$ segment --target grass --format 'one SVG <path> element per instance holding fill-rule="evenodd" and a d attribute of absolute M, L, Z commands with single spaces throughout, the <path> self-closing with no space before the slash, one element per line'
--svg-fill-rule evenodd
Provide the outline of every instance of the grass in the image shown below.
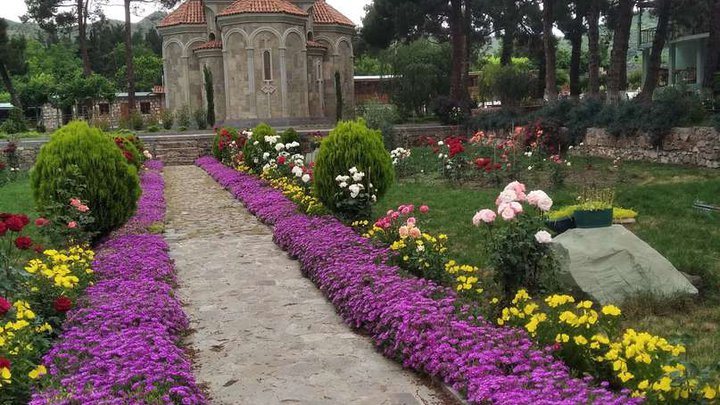
<path fill-rule="evenodd" d="M 23 231 L 23 235 L 31 237 L 34 241 L 47 246 L 48 240 L 45 235 L 40 234 L 37 227 L 33 225 L 33 220 L 39 216 L 35 208 L 35 204 L 32 195 L 29 176 L 27 172 L 21 172 L 15 180 L 0 186 L 0 213 L 26 214 L 32 221 Z"/>
<path fill-rule="evenodd" d="M 12 135 L 0 132 L 0 141 L 13 141 L 21 139 L 35 139 L 47 137 L 50 135 L 47 133 L 42 133 L 35 131 L 31 131 L 29 132 L 20 133 L 16 134 L 12 134 Z"/>
<path fill-rule="evenodd" d="M 688 357 L 700 367 L 720 363 L 720 252 L 720 214 L 701 213 L 693 208 L 693 203 L 698 200 L 720 206 L 720 178 L 716 170 L 635 162 L 625 162 L 620 170 L 611 170 L 612 162 L 600 159 L 575 159 L 566 181 L 566 186 L 556 190 L 550 189 L 547 173 L 523 174 L 523 180 L 532 189 L 545 189 L 555 201 L 555 207 L 572 204 L 586 185 L 616 186 L 616 205 L 639 211 L 638 223 L 628 228 L 671 261 L 679 270 L 703 278 L 700 298 L 657 301 L 644 296 L 629 300 L 624 306 L 627 325 L 690 343 Z M 483 267 L 487 265 L 483 238 L 470 221 L 474 213 L 483 208 L 492 208 L 500 187 L 475 181 L 459 185 L 451 185 L 437 175 L 437 159 L 428 148 L 415 148 L 413 152 L 412 170 L 418 174 L 401 179 L 377 204 L 378 215 L 401 204 L 429 205 L 431 211 L 420 219 L 421 229 L 435 234 L 444 232 L 449 238 L 448 246 L 452 258 L 460 262 Z"/>

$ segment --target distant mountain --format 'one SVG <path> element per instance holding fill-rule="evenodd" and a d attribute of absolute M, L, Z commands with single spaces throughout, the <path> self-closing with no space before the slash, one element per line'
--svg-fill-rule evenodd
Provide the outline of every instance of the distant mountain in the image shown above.
<path fill-rule="evenodd" d="M 8 24 L 8 34 L 10 37 L 14 36 L 23 35 L 28 38 L 36 38 L 43 35 L 43 32 L 37 24 L 32 22 L 23 23 L 10 20 L 6 20 Z M 136 23 L 132 24 L 133 33 L 140 31 L 146 33 L 157 26 L 157 23 L 165 17 L 167 13 L 160 11 L 151 14 Z M 114 20 L 110 19 L 109 22 L 115 25 L 124 25 L 124 21 Z M 73 33 L 73 37 L 77 34 Z"/>

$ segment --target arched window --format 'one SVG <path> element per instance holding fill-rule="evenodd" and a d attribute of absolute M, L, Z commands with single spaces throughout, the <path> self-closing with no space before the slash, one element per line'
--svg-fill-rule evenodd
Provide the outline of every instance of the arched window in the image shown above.
<path fill-rule="evenodd" d="M 312 32 L 308 32 L 307 35 L 307 40 L 309 41 L 313 41 L 313 37 L 314 37 Z"/>
<path fill-rule="evenodd" d="M 214 33 L 210 33 L 209 36 L 209 40 L 211 41 L 215 41 L 216 39 L 216 35 Z"/>
<path fill-rule="evenodd" d="M 267 81 L 272 81 L 272 68 L 271 51 L 268 49 L 263 51 L 263 62 L 264 80 Z"/>

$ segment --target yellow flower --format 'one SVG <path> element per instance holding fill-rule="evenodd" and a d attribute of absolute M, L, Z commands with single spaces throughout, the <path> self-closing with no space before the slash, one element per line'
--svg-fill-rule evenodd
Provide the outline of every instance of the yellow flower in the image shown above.
<path fill-rule="evenodd" d="M 577 304 L 577 308 L 580 309 L 589 309 L 592 307 L 593 303 L 590 301 L 584 300 L 586 301 L 581 301 L 581 302 Z"/>
<path fill-rule="evenodd" d="M 584 336 L 580 335 L 573 337 L 575 343 L 578 345 L 585 345 L 589 342 L 588 341 Z"/>
<path fill-rule="evenodd" d="M 653 387 L 653 390 L 658 391 L 668 392 L 672 389 L 671 388 L 672 379 L 668 377 L 662 377 L 660 381 L 654 383 L 652 387 Z"/>
<path fill-rule="evenodd" d="M 522 289 L 518 291 L 516 295 L 512 301 L 513 304 L 517 304 L 517 303 L 525 301 L 530 300 L 530 296 L 528 294 L 526 290 Z"/>
<path fill-rule="evenodd" d="M 493 298 L 492 298 L 490 302 L 492 303 L 490 304 L 495 304 L 499 303 L 499 299 L 495 297 Z"/>
<path fill-rule="evenodd" d="M 702 390 L 704 398 L 710 400 L 712 400 L 716 398 L 717 394 L 717 390 L 713 387 L 709 385 L 706 385 Z"/>
<path fill-rule="evenodd" d="M 45 366 L 43 365 L 39 365 L 33 370 L 29 372 L 29 377 L 34 380 L 46 374 L 47 374 L 47 370 Z"/>
<path fill-rule="evenodd" d="M 1 368 L 0 371 L 0 377 L 2 380 L 6 380 L 8 383 L 12 375 L 9 369 L 7 368 Z"/>
<path fill-rule="evenodd" d="M 556 342 L 559 343 L 565 343 L 569 342 L 570 337 L 566 334 L 558 334 L 555 339 Z"/>
<path fill-rule="evenodd" d="M 631 373 L 626 371 L 619 374 L 618 373 L 618 378 L 624 383 L 634 378 L 634 375 Z"/>
<path fill-rule="evenodd" d="M 613 305 L 607 305 L 602 308 L 602 312 L 604 315 L 613 316 L 620 316 L 622 312 L 621 312 L 620 308 L 617 307 Z"/>
<path fill-rule="evenodd" d="M 649 386 L 650 385 L 648 380 L 642 380 L 638 385 L 638 389 L 641 390 L 646 390 Z"/>

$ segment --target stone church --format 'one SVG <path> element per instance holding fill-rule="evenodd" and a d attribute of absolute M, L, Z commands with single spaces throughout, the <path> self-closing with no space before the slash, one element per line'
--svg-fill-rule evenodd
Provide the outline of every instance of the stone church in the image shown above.
<path fill-rule="evenodd" d="M 187 0 L 158 24 L 158 29 L 163 38 L 164 81 L 167 108 L 174 111 L 186 105 L 193 111 L 206 106 L 205 68 L 211 73 L 217 121 L 240 126 L 248 126 L 261 121 L 276 125 L 293 125 L 330 122 L 335 119 L 338 105 L 349 111 L 354 107 L 353 56 L 352 40 L 355 30 L 353 22 L 322 0 Z M 337 85 L 341 89 L 342 103 L 338 102 Z"/>

